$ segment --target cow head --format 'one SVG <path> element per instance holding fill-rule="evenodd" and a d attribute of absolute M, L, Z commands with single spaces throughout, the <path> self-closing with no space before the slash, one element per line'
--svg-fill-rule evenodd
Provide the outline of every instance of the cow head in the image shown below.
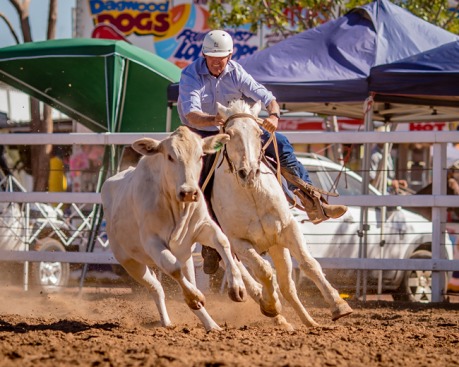
<path fill-rule="evenodd" d="M 216 153 L 229 139 L 229 135 L 225 134 L 220 134 L 203 139 L 185 126 L 181 126 L 167 138 L 165 140 L 159 141 L 149 138 L 143 138 L 136 141 L 132 144 L 133 149 L 145 156 L 155 156 L 156 161 L 160 155 L 163 188 L 172 194 L 174 194 L 179 202 L 195 202 L 200 198 L 199 179 L 202 167 L 202 157 L 204 153 L 209 154 Z M 174 193 L 171 192 L 175 189 Z"/>

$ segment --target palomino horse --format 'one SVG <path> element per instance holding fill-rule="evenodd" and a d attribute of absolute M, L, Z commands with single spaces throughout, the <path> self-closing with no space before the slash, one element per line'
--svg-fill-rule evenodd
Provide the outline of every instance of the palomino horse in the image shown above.
<path fill-rule="evenodd" d="M 245 101 L 239 100 L 234 102 L 227 108 L 218 103 L 218 113 L 227 119 L 223 131 L 231 137 L 224 149 L 223 158 L 215 172 L 214 185 L 211 200 L 213 209 L 224 232 L 228 237 L 233 250 L 250 271 L 242 269 L 248 292 L 259 304 L 263 314 L 270 317 L 278 317 L 278 322 L 285 323 L 285 319 L 280 315 L 281 306 L 277 293 L 272 266 L 260 254 L 269 253 L 276 271 L 276 276 L 280 291 L 284 297 L 293 307 L 305 325 L 318 326 L 299 300 L 292 276 L 292 255 L 305 273 L 316 285 L 331 308 L 332 320 L 336 320 L 351 313 L 352 309 L 339 295 L 326 279 L 319 264 L 310 254 L 303 239 L 299 225 L 292 215 L 284 193 L 274 174 L 261 160 L 262 149 L 260 136 L 263 132 L 257 122 L 257 117 L 261 107 L 260 101 L 251 108 Z"/>

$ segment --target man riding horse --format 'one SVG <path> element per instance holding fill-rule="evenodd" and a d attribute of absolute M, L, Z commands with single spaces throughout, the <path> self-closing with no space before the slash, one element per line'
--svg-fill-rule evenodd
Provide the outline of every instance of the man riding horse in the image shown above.
<path fill-rule="evenodd" d="M 295 156 L 293 147 L 285 136 L 276 131 L 280 114 L 280 108 L 273 94 L 246 72 L 240 64 L 231 59 L 233 51 L 233 40 L 227 32 L 220 30 L 209 31 L 204 39 L 202 49 L 203 57 L 200 57 L 182 71 L 179 87 L 178 110 L 181 121 L 200 136 L 205 137 L 216 134 L 225 121 L 217 112 L 217 102 L 227 106 L 233 100 L 242 99 L 261 100 L 267 110 L 268 115 L 263 122 L 263 133 L 261 137 L 263 144 L 267 142 L 271 134 L 275 133 L 280 166 L 287 175 L 299 178 L 301 182 L 306 182 L 307 190 L 301 190 L 294 184 L 289 181 L 288 185 L 290 190 L 301 200 L 302 206 L 313 223 L 317 224 L 330 218 L 339 218 L 347 211 L 347 207 L 342 205 L 329 205 L 321 195 L 320 191 L 313 187 L 307 171 Z M 211 274 L 217 271 L 219 266 L 219 256 L 215 251 L 203 247 L 204 273 Z M 271 143 L 265 150 L 266 156 L 276 160 L 276 149 Z M 205 168 L 201 180 L 202 185 L 207 174 Z M 205 166 L 209 166 L 209 162 L 205 162 Z"/>

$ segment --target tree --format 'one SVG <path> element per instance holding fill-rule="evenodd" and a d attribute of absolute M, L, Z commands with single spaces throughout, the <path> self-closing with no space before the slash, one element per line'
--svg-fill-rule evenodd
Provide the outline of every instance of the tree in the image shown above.
<path fill-rule="evenodd" d="M 263 25 L 268 26 L 272 33 L 280 35 L 284 38 L 294 33 L 300 32 L 317 26 L 329 20 L 338 18 L 354 7 L 368 3 L 369 0 L 257 0 L 210 0 L 209 4 L 210 14 L 209 24 L 214 28 L 237 27 L 250 23 L 252 31 L 256 31 Z M 454 33 L 459 33 L 459 20 L 456 16 L 456 12 L 450 10 L 447 0 L 392 0 L 392 2 L 408 10 L 417 16 L 431 23 L 439 26 Z M 459 3 L 456 7 L 456 11 L 459 9 Z"/>
<path fill-rule="evenodd" d="M 49 164 L 52 145 L 35 145 L 31 147 L 31 169 L 34 180 L 34 191 L 46 191 L 48 188 Z M 47 105 L 44 106 L 43 115 L 43 120 L 40 115 L 39 101 L 31 97 L 31 123 L 30 127 L 32 132 L 37 133 L 53 133 L 53 125 L 51 107 Z M 24 42 L 32 42 L 32 36 L 29 18 L 30 0 L 9 0 L 16 10 L 20 19 L 20 24 Z M 47 39 L 54 39 L 56 34 L 57 8 L 57 0 L 50 0 L 49 5 L 47 35 Z"/>

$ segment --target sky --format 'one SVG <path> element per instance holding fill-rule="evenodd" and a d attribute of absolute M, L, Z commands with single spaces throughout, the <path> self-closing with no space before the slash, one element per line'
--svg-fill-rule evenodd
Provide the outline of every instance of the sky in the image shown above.
<path fill-rule="evenodd" d="M 49 0 L 30 0 L 30 21 L 32 32 L 33 41 L 42 41 L 46 39 L 47 22 L 49 7 Z M 72 9 L 76 7 L 76 0 L 58 0 L 58 12 L 56 30 L 56 38 L 71 38 L 73 26 L 72 21 Z M 9 0 L 0 0 L 0 11 L 12 24 L 15 31 L 21 42 L 23 41 L 18 14 L 15 9 L 11 4 Z M 4 20 L 0 17 L 0 47 L 11 46 L 17 44 Z"/>
<path fill-rule="evenodd" d="M 29 96 L 23 93 L 12 90 L 8 95 L 6 91 L 0 88 L 0 111 L 8 113 L 9 119 L 17 122 L 30 120 Z M 47 22 L 49 7 L 49 0 L 31 0 L 30 7 L 30 21 L 33 41 L 42 41 L 46 39 Z M 73 33 L 72 13 L 72 9 L 76 7 L 76 0 L 58 0 L 58 12 L 56 28 L 56 38 L 71 38 Z M 0 0 L 0 11 L 10 22 L 13 27 L 22 44 L 23 39 L 18 15 L 15 9 L 11 4 L 9 0 Z M 0 17 L 0 47 L 16 46 L 16 42 L 4 20 Z M 53 115 L 59 114 L 55 110 Z"/>

